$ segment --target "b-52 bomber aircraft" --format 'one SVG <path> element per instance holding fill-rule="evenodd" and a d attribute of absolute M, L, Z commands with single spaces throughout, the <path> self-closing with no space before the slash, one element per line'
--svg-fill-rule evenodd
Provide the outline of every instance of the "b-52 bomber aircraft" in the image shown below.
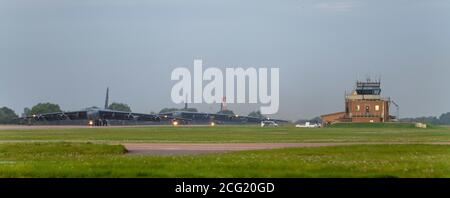
<path fill-rule="evenodd" d="M 161 120 L 160 116 L 155 114 L 148 114 L 138 113 L 119 111 L 108 109 L 109 92 L 109 88 L 107 88 L 106 96 L 105 105 L 104 109 L 94 107 L 79 111 L 60 112 L 56 112 L 34 115 L 28 116 L 19 119 L 25 120 L 46 121 L 69 120 L 86 120 L 86 123 L 91 126 L 107 126 L 109 120 L 137 121 L 147 121 L 160 122 Z"/>
<path fill-rule="evenodd" d="M 242 116 L 234 114 L 209 113 L 197 112 L 193 112 L 187 111 L 187 102 L 183 110 L 170 112 L 159 114 L 160 117 L 165 120 L 172 119 L 172 125 L 187 125 L 191 124 L 196 125 L 211 125 L 213 126 L 217 124 L 259 124 L 265 121 L 273 121 L 279 123 L 288 123 L 288 121 L 275 119 L 263 118 L 247 116 Z"/>

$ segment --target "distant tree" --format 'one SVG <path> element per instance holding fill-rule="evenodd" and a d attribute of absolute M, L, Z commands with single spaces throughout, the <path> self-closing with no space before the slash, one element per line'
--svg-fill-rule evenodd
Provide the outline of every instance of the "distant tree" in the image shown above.
<path fill-rule="evenodd" d="M 429 116 L 431 117 L 425 117 L 409 118 L 403 118 L 399 120 L 402 122 L 417 122 L 431 124 L 441 124 L 441 123 L 440 119 L 434 116 Z"/>
<path fill-rule="evenodd" d="M 248 114 L 249 118 L 250 117 L 265 118 L 266 117 L 262 115 L 261 112 L 262 111 L 254 111 Z"/>
<path fill-rule="evenodd" d="M 315 117 L 309 121 L 312 123 L 321 123 L 322 121 L 323 120 L 319 117 Z"/>
<path fill-rule="evenodd" d="M 6 107 L 2 107 L 1 109 L 0 107 L 0 124 L 10 124 L 15 122 L 14 119 L 18 118 L 17 114 L 11 109 Z"/>
<path fill-rule="evenodd" d="M 58 104 L 46 103 L 38 103 L 37 105 L 33 106 L 29 112 L 29 115 L 35 115 L 48 113 L 55 112 L 62 112 L 59 105 Z"/>
<path fill-rule="evenodd" d="M 399 120 L 402 122 L 417 122 L 430 124 L 441 125 L 450 125 L 450 112 L 449 112 L 441 114 L 439 117 L 432 116 L 426 117 L 407 118 L 403 118 Z"/>
<path fill-rule="evenodd" d="M 439 118 L 432 116 L 428 117 L 423 117 L 417 118 L 417 122 L 427 123 L 432 124 L 440 124 L 440 122 Z"/>
<path fill-rule="evenodd" d="M 450 125 L 450 112 L 446 113 L 445 113 L 440 116 L 439 119 L 440 124 L 449 125 Z"/>
<path fill-rule="evenodd" d="M 232 110 L 223 110 L 216 113 L 219 114 L 232 115 L 236 115 L 235 114 Z"/>
<path fill-rule="evenodd" d="M 131 112 L 131 107 L 130 109 L 129 105 L 122 103 L 113 103 L 109 105 L 108 108 L 108 109 L 112 110 L 121 111 L 127 112 Z"/>
<path fill-rule="evenodd" d="M 295 122 L 295 124 L 305 124 L 306 122 L 315 123 L 321 123 L 321 118 L 319 117 L 314 117 L 316 118 L 308 119 L 300 119 Z"/>
<path fill-rule="evenodd" d="M 300 119 L 296 121 L 293 123 L 298 124 L 303 124 L 309 121 L 306 119 Z"/>

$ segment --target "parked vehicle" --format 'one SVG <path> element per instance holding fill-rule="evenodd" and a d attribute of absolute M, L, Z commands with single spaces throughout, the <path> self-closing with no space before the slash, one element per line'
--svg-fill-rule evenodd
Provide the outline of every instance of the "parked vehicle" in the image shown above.
<path fill-rule="evenodd" d="M 262 121 L 261 123 L 261 127 L 277 127 L 279 126 L 276 122 L 272 121 Z"/>

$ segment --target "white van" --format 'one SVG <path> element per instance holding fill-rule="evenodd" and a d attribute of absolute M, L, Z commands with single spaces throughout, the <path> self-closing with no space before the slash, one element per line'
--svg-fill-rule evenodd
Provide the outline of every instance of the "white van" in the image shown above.
<path fill-rule="evenodd" d="M 261 127 L 277 127 L 279 126 L 276 122 L 272 121 L 262 121 L 261 123 Z"/>

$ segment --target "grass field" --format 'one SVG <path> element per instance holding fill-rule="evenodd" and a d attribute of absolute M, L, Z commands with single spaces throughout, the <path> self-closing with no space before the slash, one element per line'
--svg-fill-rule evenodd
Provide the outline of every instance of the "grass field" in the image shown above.
<path fill-rule="evenodd" d="M 305 129 L 288 126 L 276 128 L 263 128 L 256 126 L 228 126 L 206 127 L 185 127 L 159 126 L 128 128 L 85 128 L 51 129 L 15 130 L 0 130 L 0 142 L 17 141 L 74 141 L 79 142 L 94 141 L 103 142 L 101 141 L 136 142 L 415 142 L 419 143 L 426 142 L 450 142 L 450 128 L 440 126 L 427 129 L 419 129 L 408 126 L 387 125 L 389 126 L 378 125 L 361 127 L 358 125 L 354 125 L 358 127 L 338 127 L 314 129 Z"/>
<path fill-rule="evenodd" d="M 253 151 L 245 151 L 220 154 L 193 155 L 181 156 L 143 156 L 123 155 L 125 149 L 119 145 L 103 145 L 84 143 L 12 143 L 7 144 L 0 144 L 0 177 L 253 177 L 371 177 L 450 177 L 450 146 L 434 145 L 367 145 L 312 148 L 299 148 Z"/>
<path fill-rule="evenodd" d="M 426 129 L 417 129 L 410 126 L 388 125 L 342 125 L 320 129 L 301 129 L 288 126 L 277 128 L 262 128 L 254 126 L 183 127 L 174 128 L 169 126 L 157 127 L 115 128 L 90 128 L 14 130 L 0 130 L 0 177 L 450 177 L 450 145 L 426 145 L 429 143 L 450 142 L 450 127 L 437 126 Z M 124 147 L 120 145 L 99 144 L 109 142 L 221 142 L 371 142 L 377 145 L 361 145 L 308 148 L 296 148 L 193 155 L 159 156 L 149 155 L 127 155 Z M 391 144 L 396 142 L 405 144 Z"/>

